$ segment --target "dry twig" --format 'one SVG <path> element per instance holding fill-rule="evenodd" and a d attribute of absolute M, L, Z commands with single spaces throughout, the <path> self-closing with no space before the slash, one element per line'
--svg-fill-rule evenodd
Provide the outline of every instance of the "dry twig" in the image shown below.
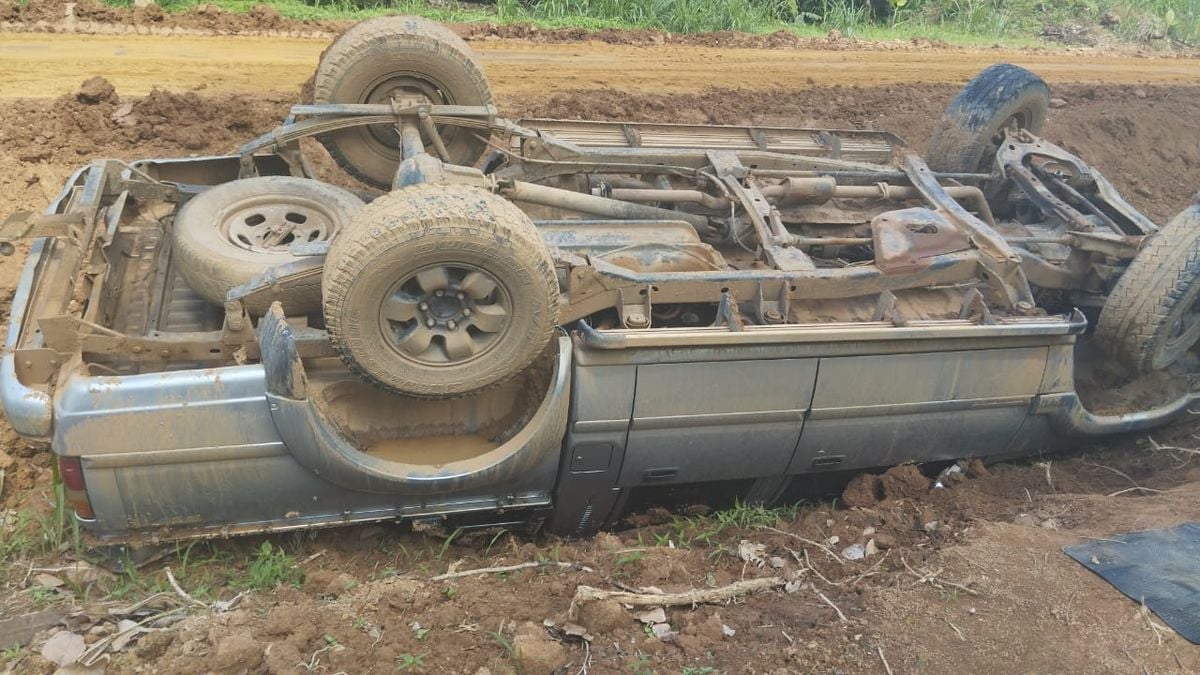
<path fill-rule="evenodd" d="M 813 572 L 826 584 L 832 586 L 838 586 L 842 585 L 841 582 L 832 582 L 827 578 L 814 566 L 812 564 L 807 552 L 807 549 L 803 549 L 803 561 L 807 568 Z M 787 549 L 799 563 L 800 557 L 795 552 L 790 549 Z"/>
<path fill-rule="evenodd" d="M 165 573 L 170 584 L 178 596 L 190 604 L 206 609 L 208 609 L 208 604 L 202 601 L 196 599 L 189 595 L 178 583 L 169 566 L 165 568 Z"/>
<path fill-rule="evenodd" d="M 1164 491 L 1140 486 L 1135 486 L 1114 492 L 1107 495 L 1107 497 L 1114 497 L 1126 493 L 1137 491 L 1157 493 L 1164 493 Z"/>
<path fill-rule="evenodd" d="M 1133 487 L 1111 493 L 1107 497 L 1112 497 L 1132 491 L 1137 491 L 1159 493 L 1164 491 L 1155 489 L 1143 487 L 1127 474 L 1115 468 L 1100 464 L 1087 462 L 1085 460 L 1084 464 L 1109 471 L 1127 480 Z"/>
<path fill-rule="evenodd" d="M 513 565 L 466 570 L 452 572 L 433 577 L 430 581 L 440 581 L 471 576 L 496 573 L 505 573 L 524 569 L 544 567 L 555 567 L 586 572 L 593 572 L 591 568 L 574 563 L 546 561 L 536 561 Z"/>
<path fill-rule="evenodd" d="M 883 653 L 881 646 L 877 646 L 877 651 L 880 658 L 887 674 L 888 675 L 893 675 L 893 672 L 886 658 Z"/>
<path fill-rule="evenodd" d="M 1150 613 L 1143 599 L 1139 609 L 1139 614 L 1153 633 L 1158 645 L 1162 645 L 1164 641 L 1163 635 L 1167 629 L 1159 625 L 1151 618 Z"/>
<path fill-rule="evenodd" d="M 826 596 L 818 590 L 814 589 L 814 591 L 823 602 L 834 609 L 842 623 L 848 623 L 848 619 L 840 609 Z"/>
<path fill-rule="evenodd" d="M 911 567 L 903 557 L 901 559 L 905 567 L 911 575 L 917 578 L 917 584 L 926 583 L 942 590 L 944 586 L 949 586 L 963 591 L 973 596 L 981 596 L 982 594 L 978 591 L 962 584 L 938 578 L 943 570 L 940 568 L 932 572 L 919 573 Z"/>
<path fill-rule="evenodd" d="M 794 538 L 807 544 L 818 548 L 824 552 L 828 556 L 842 565 L 846 564 L 844 560 L 828 547 L 820 543 L 780 529 L 764 525 L 756 525 L 757 528 L 766 530 Z"/>
<path fill-rule="evenodd" d="M 869 568 L 865 571 L 857 576 L 848 583 L 852 586 L 868 576 L 872 576 L 876 570 L 890 554 L 891 550 L 889 549 Z"/>
<path fill-rule="evenodd" d="M 79 664 L 89 667 L 95 665 L 108 649 L 109 645 L 118 639 L 141 629 L 147 624 L 163 618 L 186 610 L 185 606 L 151 615 L 122 631 L 115 632 L 98 640 L 89 647 L 77 660 Z"/>
<path fill-rule="evenodd" d="M 1045 461 L 1039 461 L 1033 465 L 1044 469 L 1046 481 L 1051 492 L 1056 492 L 1052 479 L 1051 472 L 1052 462 L 1049 460 Z"/>
<path fill-rule="evenodd" d="M 768 577 L 741 581 L 722 587 L 709 589 L 695 589 L 685 592 L 656 594 L 648 593 L 632 593 L 621 591 L 606 591 L 583 585 L 577 588 L 571 603 L 570 614 L 574 616 L 578 604 L 591 601 L 612 600 L 628 605 L 643 607 L 651 607 L 684 606 L 722 602 L 754 592 L 772 589 L 784 586 L 786 582 L 782 577 Z"/>

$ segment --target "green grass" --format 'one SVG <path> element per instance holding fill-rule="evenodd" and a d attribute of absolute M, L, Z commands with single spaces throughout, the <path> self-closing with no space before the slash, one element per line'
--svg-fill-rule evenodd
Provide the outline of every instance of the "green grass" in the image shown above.
<path fill-rule="evenodd" d="M 266 0 L 212 0 L 228 11 L 246 12 L 259 4 L 268 4 L 284 16 L 295 19 L 354 21 L 386 14 L 413 14 L 444 22 L 471 23 L 528 23 L 544 28 L 579 27 L 588 29 L 640 28 L 689 33 L 729 30 L 758 33 L 788 30 L 803 36 L 820 36 L 835 28 L 845 36 L 876 40 L 924 38 L 963 44 L 1000 44 L 1017 47 L 1038 44 L 1038 36 L 1046 26 L 1082 25 L 1095 26 L 1114 17 L 1120 20 L 1109 28 L 1116 36 L 1134 42 L 1146 42 L 1168 37 L 1189 44 L 1200 44 L 1200 3 L 1196 0 L 496 0 L 494 4 L 463 4 L 422 0 Z M 188 10 L 209 0 L 159 0 L 168 13 Z M 102 0 L 111 5 L 128 6 L 132 0 Z"/>
<path fill-rule="evenodd" d="M 263 541 L 256 557 L 251 563 L 244 578 L 240 580 L 237 585 L 254 590 L 269 590 L 283 584 L 298 586 L 303 579 L 303 571 L 297 567 L 295 558 L 287 553 L 282 546 L 278 547 L 273 546 L 270 541 Z"/>

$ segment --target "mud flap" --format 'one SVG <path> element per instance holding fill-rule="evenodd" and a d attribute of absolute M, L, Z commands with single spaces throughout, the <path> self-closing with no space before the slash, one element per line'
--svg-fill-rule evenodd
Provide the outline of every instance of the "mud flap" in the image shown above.
<path fill-rule="evenodd" d="M 259 337 L 271 415 L 280 436 L 295 459 L 322 479 L 346 489 L 375 493 L 436 494 L 501 487 L 507 481 L 532 469 L 552 454 L 559 455 L 567 423 L 569 396 L 568 380 L 572 354 L 568 337 L 560 337 L 554 372 L 540 405 L 528 423 L 508 441 L 482 455 L 437 466 L 404 463 L 377 458 L 363 452 L 346 438 L 308 396 L 307 380 L 291 329 L 286 323 L 281 306 L 276 302 L 259 323 Z"/>

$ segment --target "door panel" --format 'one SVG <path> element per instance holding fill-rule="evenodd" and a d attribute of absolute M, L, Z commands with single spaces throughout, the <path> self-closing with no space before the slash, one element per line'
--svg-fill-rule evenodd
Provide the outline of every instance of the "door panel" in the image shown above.
<path fill-rule="evenodd" d="M 796 455 L 787 471 L 791 473 L 876 467 L 912 461 L 927 461 L 993 454 L 1005 451 L 1028 415 L 1031 400 L 1039 392 L 1048 354 L 1046 347 L 823 359 L 811 409 Z"/>
<path fill-rule="evenodd" d="M 795 449 L 813 391 L 817 371 L 815 359 L 779 359 L 768 360 L 639 365 L 633 413 L 619 485 L 623 486 L 696 482 L 777 475 L 785 470 Z"/>

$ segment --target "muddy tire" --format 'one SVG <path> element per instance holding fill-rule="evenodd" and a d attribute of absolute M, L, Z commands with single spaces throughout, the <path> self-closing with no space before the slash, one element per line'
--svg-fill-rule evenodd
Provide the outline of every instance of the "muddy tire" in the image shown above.
<path fill-rule="evenodd" d="M 1134 375 L 1166 368 L 1176 361 L 1200 340 L 1200 203 L 1179 214 L 1149 240 L 1118 281 L 1102 309 L 1095 336 L 1102 346 Z"/>
<path fill-rule="evenodd" d="M 557 326 L 558 288 L 550 252 L 527 216 L 508 201 L 474 187 L 417 185 L 388 194 L 365 206 L 334 241 L 327 258 L 323 283 L 326 326 L 334 348 L 351 369 L 372 383 L 408 395 L 426 398 L 452 398 L 501 383 L 526 369 L 546 348 Z"/>
<path fill-rule="evenodd" d="M 393 98 L 451 105 L 479 106 L 493 104 L 493 97 L 483 72 L 466 43 L 444 26 L 420 18 L 401 16 L 387 16 L 361 22 L 348 30 L 323 54 L 315 76 L 313 99 L 315 103 L 389 103 Z M 400 161 L 399 139 L 393 125 L 372 125 L 340 130 L 319 137 L 337 163 L 354 177 L 376 188 L 389 189 Z M 473 166 L 487 150 L 487 144 L 461 127 L 441 126 L 440 131 L 452 164 Z"/>
<path fill-rule="evenodd" d="M 934 129 L 927 154 L 927 163 L 933 170 L 943 172 L 991 172 L 1002 129 L 1019 127 L 1039 136 L 1044 126 L 1050 97 L 1049 88 L 1038 76 L 1022 68 L 1009 64 L 998 64 L 985 69 L 969 82 L 952 101 Z"/>
<path fill-rule="evenodd" d="M 363 206 L 363 202 L 350 192 L 315 180 L 283 176 L 270 176 L 238 180 L 218 185 L 194 197 L 181 208 L 172 225 L 172 249 L 174 264 L 190 287 L 203 298 L 215 304 L 223 304 L 230 289 L 246 283 L 270 267 L 300 260 L 288 251 L 293 242 L 315 242 L 329 240 Z M 318 310 L 322 304 L 319 283 L 313 285 L 290 288 L 278 298 L 288 314 L 302 314 Z M 250 314 L 261 315 L 268 307 L 246 306 Z"/>

